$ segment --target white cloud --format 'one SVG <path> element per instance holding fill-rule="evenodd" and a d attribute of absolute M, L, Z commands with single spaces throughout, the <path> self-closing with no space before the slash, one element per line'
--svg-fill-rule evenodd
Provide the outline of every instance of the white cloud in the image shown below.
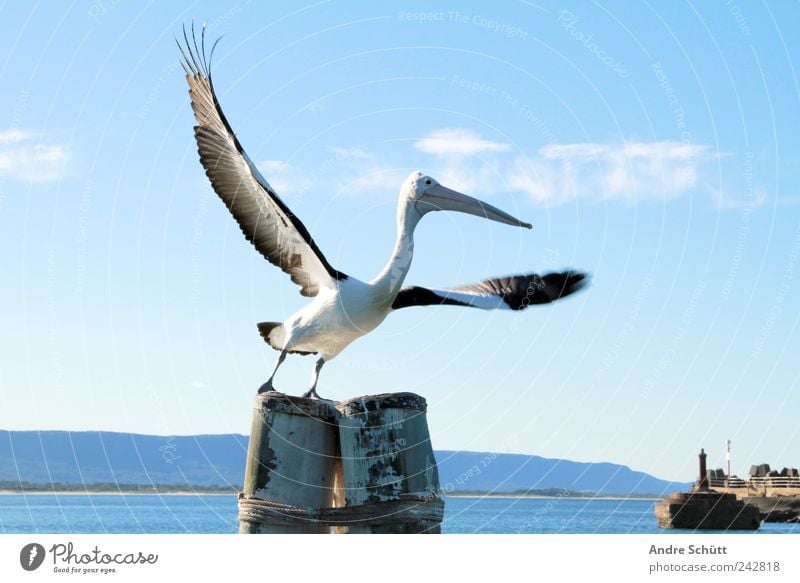
<path fill-rule="evenodd" d="M 285 172 L 291 168 L 289 164 L 285 162 L 274 160 L 266 160 L 257 165 L 261 170 L 271 173 Z"/>
<path fill-rule="evenodd" d="M 552 144 L 539 149 L 538 151 L 545 159 L 580 159 L 586 161 L 595 157 L 617 159 L 635 159 L 639 158 L 665 160 L 690 160 L 709 156 L 713 151 L 706 145 L 700 145 L 671 141 L 660 141 L 658 142 L 628 142 L 618 145 L 613 145 L 590 143 L 558 144 Z"/>
<path fill-rule="evenodd" d="M 717 207 L 721 209 L 726 209 L 741 210 L 748 209 L 753 210 L 762 206 L 767 200 L 767 193 L 763 186 L 757 184 L 748 195 L 738 197 L 720 190 L 709 187 L 708 189 Z M 790 198 L 782 198 L 777 199 L 778 205 L 785 204 L 791 204 Z"/>
<path fill-rule="evenodd" d="M 768 198 L 763 186 L 753 185 L 753 192 L 746 200 L 720 187 L 720 162 L 726 155 L 707 145 L 665 140 L 648 142 L 636 140 L 613 144 L 583 142 L 547 145 L 530 154 L 513 150 L 510 144 L 489 140 L 472 130 L 461 128 L 436 129 L 412 144 L 415 149 L 435 157 L 425 165 L 433 175 L 450 187 L 480 198 L 499 194 L 514 193 L 528 195 L 535 203 L 554 206 L 578 199 L 590 201 L 616 200 L 629 203 L 664 202 L 682 197 L 700 194 L 707 197 L 719 208 L 760 207 Z M 394 196 L 409 172 L 408 164 L 389 164 L 362 145 L 351 148 L 331 148 L 332 156 L 315 170 L 305 172 L 284 162 L 264 161 L 259 166 L 278 192 L 304 192 L 309 189 L 332 188 L 340 195 L 371 195 Z"/>
<path fill-rule="evenodd" d="M 468 129 L 443 129 L 432 132 L 426 137 L 414 143 L 414 147 L 424 152 L 440 156 L 466 156 L 480 153 L 508 151 L 511 147 L 507 144 L 493 141 L 483 138 L 478 134 Z"/>
<path fill-rule="evenodd" d="M 461 129 L 436 130 L 413 145 L 417 148 L 445 159 L 438 171 L 453 187 L 479 196 L 503 192 L 522 192 L 541 204 L 557 205 L 576 199 L 597 200 L 619 200 L 631 202 L 665 201 L 707 190 L 715 163 L 725 155 L 707 145 L 668 141 L 647 142 L 634 140 L 617 144 L 585 142 L 546 145 L 530 156 L 520 152 L 512 155 L 510 145 L 487 140 L 471 130 Z M 721 207 L 730 207 L 738 204 L 714 192 L 712 199 Z M 480 165 L 468 158 L 477 152 L 483 156 Z M 751 204 L 760 205 L 765 196 L 760 196 Z"/>
<path fill-rule="evenodd" d="M 783 207 L 791 206 L 792 207 L 800 205 L 800 196 L 796 195 L 784 195 L 777 197 L 775 202 L 776 206 Z"/>
<path fill-rule="evenodd" d="M 341 195 L 372 193 L 377 190 L 386 191 L 386 185 L 393 185 L 394 190 L 387 191 L 394 193 L 408 173 L 406 171 L 398 181 L 398 171 L 374 160 L 372 155 L 364 145 L 329 147 L 329 156 L 323 159 L 319 165 L 308 169 L 298 167 L 282 161 L 274 160 L 265 160 L 256 165 L 278 194 L 302 194 L 311 191 L 321 194 L 333 191 Z"/>
<path fill-rule="evenodd" d="M 205 389 L 210 388 L 208 384 L 202 381 L 196 380 L 190 382 L 192 388 L 199 389 Z"/>
<path fill-rule="evenodd" d="M 337 160 L 356 159 L 367 159 L 371 157 L 370 153 L 362 146 L 357 146 L 355 147 L 333 147 L 330 149 Z"/>
<path fill-rule="evenodd" d="M 16 143 L 32 138 L 32 134 L 29 132 L 15 128 L 11 128 L 11 129 L 0 131 L 0 145 Z"/>
<path fill-rule="evenodd" d="M 607 146 L 590 143 L 578 143 L 576 144 L 552 144 L 539 149 L 539 153 L 546 159 L 583 158 L 587 158 L 599 155 L 607 150 Z"/>
<path fill-rule="evenodd" d="M 308 190 L 311 185 L 311 181 L 303 170 L 285 162 L 274 160 L 266 160 L 257 164 L 257 166 L 269 183 L 279 195 L 286 194 L 303 194 Z"/>
<path fill-rule="evenodd" d="M 366 194 L 395 195 L 399 192 L 400 186 L 410 172 L 405 169 L 372 163 L 367 167 L 357 167 L 353 165 L 349 165 L 349 171 L 334 181 L 337 192 L 344 196 Z"/>
<path fill-rule="evenodd" d="M 669 200 L 686 194 L 697 187 L 700 176 L 709 171 L 709 163 L 718 159 L 719 155 L 707 145 L 669 141 L 649 142 L 632 141 L 619 144 L 578 143 L 549 145 L 537 150 L 541 160 L 534 160 L 529 164 L 517 162 L 514 180 L 534 186 L 539 190 L 527 190 L 535 200 L 556 203 L 575 198 L 638 200 Z"/>
<path fill-rule="evenodd" d="M 561 183 L 563 182 L 556 166 L 536 159 L 530 160 L 523 157 L 517 157 L 511 165 L 507 174 L 508 189 L 513 192 L 520 192 L 528 194 L 536 202 L 548 202 L 560 197 L 566 200 L 574 197 L 574 190 L 565 190 Z"/>
<path fill-rule="evenodd" d="M 0 131 L 0 177 L 32 182 L 47 182 L 59 180 L 63 175 L 69 156 L 67 149 L 61 145 L 46 145 L 39 143 L 32 143 L 33 134 L 23 130 L 15 129 Z"/>

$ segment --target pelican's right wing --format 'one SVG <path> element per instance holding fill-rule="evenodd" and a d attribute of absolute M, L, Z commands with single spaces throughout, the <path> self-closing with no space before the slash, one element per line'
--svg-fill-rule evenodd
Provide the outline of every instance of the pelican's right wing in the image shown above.
<path fill-rule="evenodd" d="M 303 224 L 281 200 L 244 151 L 224 115 L 214 91 L 205 55 L 203 37 L 199 48 L 193 30 L 191 45 L 184 29 L 185 46 L 180 45 L 192 106 L 198 125 L 194 128 L 201 162 L 214 189 L 234 216 L 245 236 L 265 258 L 291 276 L 293 282 L 299 285 L 303 296 L 316 296 L 321 287 L 335 287 L 337 280 L 347 279 L 347 275 L 334 269 L 328 262 Z"/>
<path fill-rule="evenodd" d="M 522 310 L 533 304 L 546 304 L 576 292 L 584 287 L 588 280 L 585 273 L 568 271 L 564 272 L 549 273 L 545 275 L 531 274 L 489 279 L 478 283 L 445 289 L 431 289 L 415 286 L 402 288 L 392 306 L 394 310 L 414 306 L 439 305 L 454 305 L 487 309 L 499 309 Z"/>

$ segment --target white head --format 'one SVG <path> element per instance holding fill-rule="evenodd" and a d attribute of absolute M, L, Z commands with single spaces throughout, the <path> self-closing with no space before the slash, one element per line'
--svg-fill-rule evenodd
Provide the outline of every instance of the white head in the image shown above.
<path fill-rule="evenodd" d="M 531 224 L 522 221 L 489 204 L 443 186 L 433 178 L 418 171 L 411 174 L 405 181 L 401 189 L 401 197 L 407 205 L 412 205 L 421 217 L 429 212 L 444 210 L 461 212 L 485 218 L 510 225 L 528 228 L 532 228 Z"/>

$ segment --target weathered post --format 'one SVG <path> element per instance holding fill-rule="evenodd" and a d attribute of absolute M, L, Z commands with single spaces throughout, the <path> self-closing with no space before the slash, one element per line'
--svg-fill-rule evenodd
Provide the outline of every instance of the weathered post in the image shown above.
<path fill-rule="evenodd" d="M 319 509 L 335 506 L 335 480 L 340 471 L 338 455 L 338 412 L 330 401 L 315 400 L 289 396 L 276 392 L 267 392 L 256 396 L 244 481 L 244 492 L 240 494 L 239 507 L 240 533 L 329 533 L 330 527 L 302 514 L 303 509 Z"/>
<path fill-rule="evenodd" d="M 370 516 L 362 521 L 352 520 L 348 529 L 350 533 L 439 533 L 444 507 L 441 499 L 438 473 L 430 440 L 426 417 L 426 402 L 423 397 L 410 393 L 393 393 L 351 399 L 336 405 L 341 414 L 339 421 L 339 437 L 343 470 L 345 503 L 348 509 L 371 509 Z"/>

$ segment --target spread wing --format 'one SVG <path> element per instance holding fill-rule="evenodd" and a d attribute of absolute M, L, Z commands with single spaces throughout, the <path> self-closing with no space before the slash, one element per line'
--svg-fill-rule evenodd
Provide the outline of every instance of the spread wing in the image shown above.
<path fill-rule="evenodd" d="M 550 303 L 578 291 L 584 287 L 588 281 L 588 277 L 585 273 L 569 271 L 550 273 L 541 276 L 537 274 L 520 275 L 489 279 L 478 283 L 438 290 L 415 286 L 402 288 L 391 307 L 397 309 L 414 306 L 439 305 L 454 305 L 487 309 L 499 309 L 522 310 L 530 305 Z"/>
<path fill-rule="evenodd" d="M 186 74 L 193 111 L 198 125 L 194 127 L 201 162 L 214 189 L 236 220 L 245 236 L 265 258 L 291 276 L 292 281 L 300 286 L 302 296 L 316 296 L 321 287 L 335 287 L 337 280 L 347 279 L 347 275 L 334 269 L 328 262 L 303 224 L 281 200 L 244 151 L 225 117 L 215 94 L 205 51 L 203 29 L 199 48 L 193 27 L 191 44 L 184 28 L 184 45 L 178 44 L 183 57 L 182 65 Z"/>

